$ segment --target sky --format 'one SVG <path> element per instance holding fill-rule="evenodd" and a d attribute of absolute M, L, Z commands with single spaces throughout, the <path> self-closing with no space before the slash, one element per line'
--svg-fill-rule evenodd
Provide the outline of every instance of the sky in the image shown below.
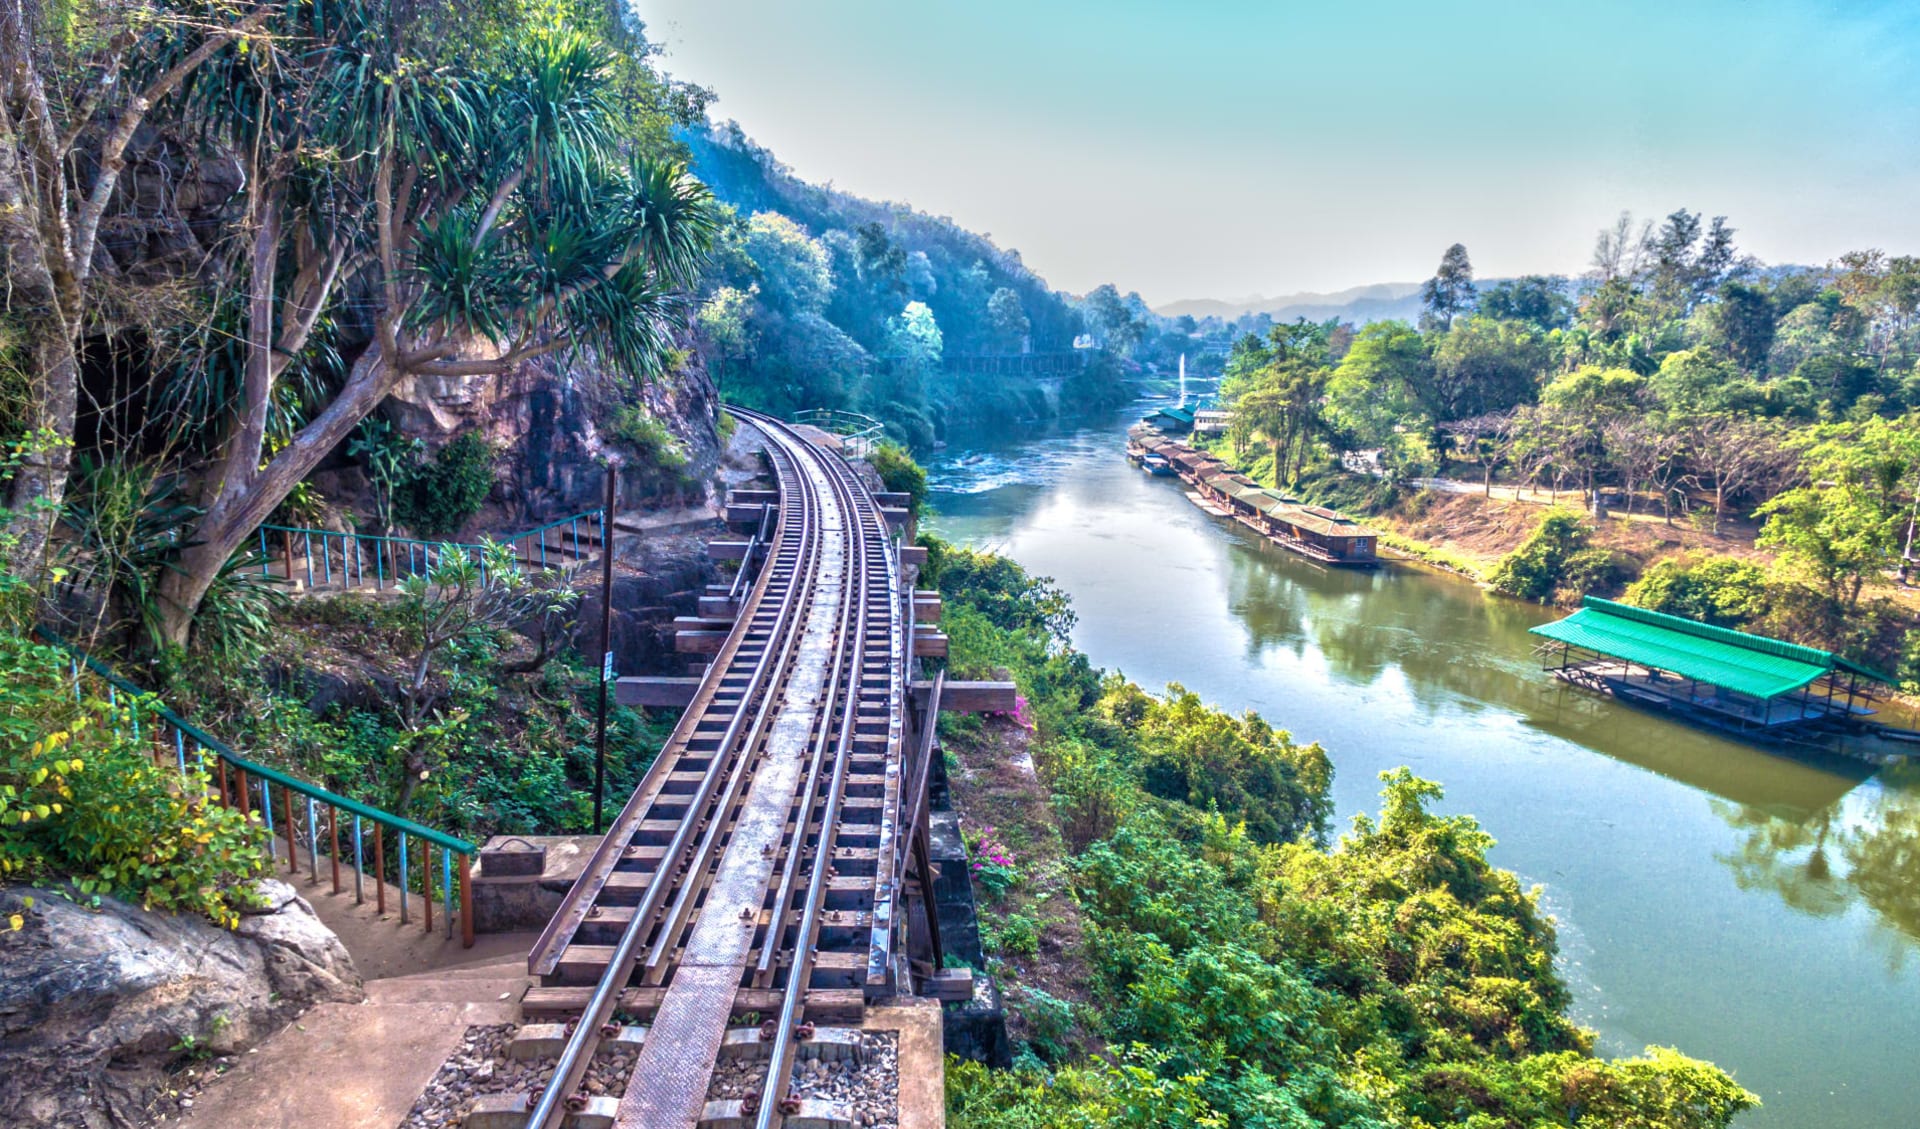
<path fill-rule="evenodd" d="M 1655 218 L 1681 207 L 1730 218 L 1742 249 L 1768 262 L 1824 263 L 1853 248 L 1920 254 L 1920 1 L 1702 0 L 1247 0 L 806 0 L 630 0 L 674 76 L 715 90 L 714 119 L 733 119 L 803 178 L 946 216 L 1015 250 L 1055 287 L 1079 293 L 1108 281 L 1158 304 L 1196 296 L 1233 299 L 1427 278 L 1450 243 L 1465 243 L 1479 277 L 1584 270 L 1597 231 L 1624 210 Z"/>

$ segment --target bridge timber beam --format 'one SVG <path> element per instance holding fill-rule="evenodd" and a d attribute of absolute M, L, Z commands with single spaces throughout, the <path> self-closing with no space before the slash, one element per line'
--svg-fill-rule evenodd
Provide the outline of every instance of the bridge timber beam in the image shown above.
<path fill-rule="evenodd" d="M 921 658 L 947 658 L 949 640 L 946 634 L 938 632 L 915 632 L 913 638 L 913 656 Z"/>
<path fill-rule="evenodd" d="M 942 712 L 965 713 L 1012 713 L 1016 707 L 1017 685 L 1010 681 L 950 681 L 944 681 L 939 707 Z M 933 688 L 933 682 L 924 680 L 912 683 L 911 690 L 915 707 L 925 711 Z"/>
<path fill-rule="evenodd" d="M 703 680 L 697 677 L 650 676 L 629 676 L 615 679 L 615 700 L 619 705 L 660 708 L 685 708 L 691 703 Z"/>

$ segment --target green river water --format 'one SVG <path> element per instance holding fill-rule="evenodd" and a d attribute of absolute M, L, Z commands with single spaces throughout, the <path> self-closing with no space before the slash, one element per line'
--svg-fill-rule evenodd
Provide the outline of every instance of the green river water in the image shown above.
<path fill-rule="evenodd" d="M 1463 580 L 1400 564 L 1368 572 L 1323 569 L 1192 507 L 1176 480 L 1148 478 L 1123 460 L 1124 430 L 1138 410 L 1032 439 L 961 436 L 930 463 L 936 531 L 951 539 L 1004 552 L 1063 585 L 1079 614 L 1075 645 L 1151 689 L 1176 680 L 1228 710 L 1255 709 L 1302 740 L 1322 741 L 1335 763 L 1339 818 L 1377 807 L 1378 771 L 1403 764 L 1447 787 L 1443 809 L 1475 814 L 1499 842 L 1493 861 L 1544 887 L 1544 904 L 1559 922 L 1562 970 L 1576 990 L 1576 1018 L 1598 1032 L 1602 1054 L 1630 1055 L 1653 1043 L 1719 1063 L 1766 1104 L 1740 1120 L 1740 1129 L 1920 1127 L 1920 766 L 1879 768 L 1847 756 L 1767 752 L 1567 687 L 1539 671 L 1526 630 L 1556 613 L 1486 594 Z"/>

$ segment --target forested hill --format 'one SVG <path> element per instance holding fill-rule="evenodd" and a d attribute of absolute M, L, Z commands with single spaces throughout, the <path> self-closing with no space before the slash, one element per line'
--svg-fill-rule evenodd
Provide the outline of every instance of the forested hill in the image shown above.
<path fill-rule="evenodd" d="M 1068 301 L 1023 263 L 1017 251 L 999 248 L 987 236 L 962 228 L 950 218 L 932 216 L 904 203 L 874 201 L 799 179 L 768 150 L 751 141 L 735 121 L 684 130 L 681 137 L 693 154 L 694 170 L 720 200 L 735 207 L 742 217 L 763 211 L 780 212 L 817 238 L 844 232 L 851 245 L 829 240 L 831 250 L 852 252 L 851 263 L 867 269 L 877 261 L 888 285 L 901 281 L 931 308 L 944 334 L 946 350 L 958 352 L 1018 351 L 1020 344 L 986 309 L 995 291 L 1007 287 L 1017 293 L 1035 351 L 1068 349 L 1080 326 Z M 878 224 L 891 244 L 879 249 L 860 229 Z"/>
<path fill-rule="evenodd" d="M 862 410 L 883 419 L 897 439 L 923 446 L 950 424 L 967 418 L 1022 419 L 1056 414 L 1063 400 L 1088 406 L 1118 392 L 1110 359 L 1102 356 L 1068 393 L 1044 387 L 1029 377 L 961 380 L 944 375 L 956 358 L 1066 352 L 1087 322 L 1070 297 L 1051 290 L 1013 251 L 997 247 L 986 237 L 903 204 L 875 202 L 802 180 L 731 122 L 687 127 L 678 135 L 692 155 L 693 170 L 731 210 L 700 293 L 700 343 L 709 368 L 729 400 L 782 413 L 815 406 Z"/>

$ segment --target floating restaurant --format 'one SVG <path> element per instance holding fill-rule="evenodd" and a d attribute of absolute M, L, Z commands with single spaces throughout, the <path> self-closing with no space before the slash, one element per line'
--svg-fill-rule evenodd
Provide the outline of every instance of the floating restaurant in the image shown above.
<path fill-rule="evenodd" d="M 1216 456 L 1166 437 L 1157 429 L 1145 423 L 1129 432 L 1128 457 L 1143 466 L 1148 459 L 1159 459 L 1192 488 L 1187 497 L 1205 512 L 1237 521 L 1284 548 L 1324 564 L 1363 567 L 1376 566 L 1378 533 L 1329 508 L 1306 505 L 1280 492 L 1263 487 Z"/>
<path fill-rule="evenodd" d="M 1588 596 L 1578 612 L 1530 631 L 1546 640 L 1535 649 L 1551 671 L 1565 681 L 1643 706 L 1668 710 L 1707 724 L 1749 735 L 1851 726 L 1869 716 L 1876 686 L 1890 682 L 1889 677 L 1822 650 Z"/>

